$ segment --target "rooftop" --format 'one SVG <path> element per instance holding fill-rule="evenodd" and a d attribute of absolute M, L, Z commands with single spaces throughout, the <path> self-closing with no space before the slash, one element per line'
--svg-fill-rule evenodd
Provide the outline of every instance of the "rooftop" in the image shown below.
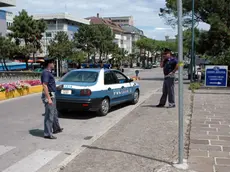
<path fill-rule="evenodd" d="M 139 29 L 134 26 L 130 25 L 121 25 L 121 27 L 125 32 L 126 33 L 133 33 L 143 35 L 144 34 L 142 30 Z"/>
<path fill-rule="evenodd" d="M 16 0 L 0 0 L 0 7 L 9 7 L 16 6 Z"/>
<path fill-rule="evenodd" d="M 85 19 L 81 18 L 74 17 L 67 13 L 57 13 L 55 14 L 37 14 L 33 15 L 34 19 L 38 20 L 42 19 L 47 20 L 62 19 L 64 19 L 77 22 L 80 23 L 86 24 L 89 25 L 90 23 L 90 21 Z"/>
<path fill-rule="evenodd" d="M 91 21 L 90 22 L 90 23 L 95 24 L 104 24 L 111 28 L 112 29 L 114 30 L 112 31 L 122 32 L 122 33 L 124 32 L 120 25 L 117 24 L 108 19 L 104 19 L 100 17 L 99 18 L 99 14 L 97 14 L 97 17 L 91 17 L 85 18 Z"/>

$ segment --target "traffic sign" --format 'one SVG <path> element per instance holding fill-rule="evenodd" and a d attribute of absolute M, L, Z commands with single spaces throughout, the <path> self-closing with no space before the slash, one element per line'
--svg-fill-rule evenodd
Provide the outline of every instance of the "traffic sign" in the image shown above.
<path fill-rule="evenodd" d="M 228 75 L 228 66 L 206 66 L 205 71 L 205 86 L 208 87 L 227 87 Z"/>

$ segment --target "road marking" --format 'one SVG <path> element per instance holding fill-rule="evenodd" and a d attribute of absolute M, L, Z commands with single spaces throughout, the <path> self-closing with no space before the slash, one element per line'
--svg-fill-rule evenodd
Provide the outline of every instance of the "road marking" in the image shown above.
<path fill-rule="evenodd" d="M 62 152 L 58 151 L 50 151 L 42 150 L 38 150 L 23 159 L 17 162 L 8 168 L 1 172 L 35 172 L 38 170 L 54 158 L 59 154 Z"/>
<path fill-rule="evenodd" d="M 10 151 L 16 147 L 6 146 L 0 145 L 0 155 L 6 154 L 5 153 Z"/>

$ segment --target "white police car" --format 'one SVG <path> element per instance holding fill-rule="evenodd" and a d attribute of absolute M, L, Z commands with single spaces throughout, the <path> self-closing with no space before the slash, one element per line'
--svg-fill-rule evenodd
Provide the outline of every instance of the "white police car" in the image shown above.
<path fill-rule="evenodd" d="M 73 70 L 68 73 L 60 79 L 57 83 L 56 102 L 57 100 L 57 109 L 61 114 L 69 110 L 77 110 L 96 111 L 99 115 L 104 116 L 108 114 L 110 107 L 126 102 L 130 102 L 134 104 L 138 103 L 140 93 L 139 84 L 132 82 L 134 81 L 117 70 L 104 69 L 96 68 L 92 69 L 81 69 Z"/>

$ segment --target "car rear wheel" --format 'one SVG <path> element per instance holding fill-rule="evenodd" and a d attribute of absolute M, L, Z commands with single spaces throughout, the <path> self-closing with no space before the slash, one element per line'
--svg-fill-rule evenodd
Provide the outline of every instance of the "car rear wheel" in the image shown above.
<path fill-rule="evenodd" d="M 106 116 L 108 114 L 110 107 L 110 103 L 108 98 L 104 98 L 101 103 L 99 111 L 97 112 L 99 116 Z"/>
<path fill-rule="evenodd" d="M 138 103 L 140 94 L 139 90 L 135 90 L 134 95 L 133 93 L 133 97 L 132 104 L 134 104 Z"/>

